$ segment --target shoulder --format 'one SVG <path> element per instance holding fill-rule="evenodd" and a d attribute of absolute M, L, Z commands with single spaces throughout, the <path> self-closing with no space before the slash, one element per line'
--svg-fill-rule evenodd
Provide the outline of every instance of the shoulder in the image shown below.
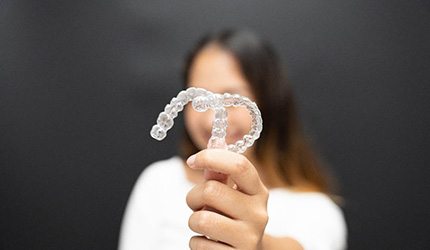
<path fill-rule="evenodd" d="M 277 189 L 270 191 L 270 196 L 272 196 L 274 200 L 282 200 L 291 204 L 288 205 L 296 205 L 302 207 L 308 207 L 314 209 L 325 209 L 329 210 L 340 211 L 340 210 L 336 203 L 327 195 L 323 193 L 317 192 L 302 192 L 292 191 L 288 189 Z"/>
<path fill-rule="evenodd" d="M 175 156 L 168 159 L 157 161 L 147 166 L 143 171 L 139 178 L 145 178 L 149 176 L 154 177 L 165 177 L 166 173 L 180 171 L 182 166 L 182 161 L 180 157 L 176 156 Z"/>
<path fill-rule="evenodd" d="M 139 180 L 142 179 L 148 180 L 147 179 L 155 180 L 164 179 L 162 180 L 170 179 L 175 177 L 179 177 L 178 174 L 182 174 L 183 173 L 182 164 L 183 164 L 181 158 L 177 156 L 175 156 L 168 159 L 161 160 L 153 163 L 149 165 L 144 169 L 139 178 Z"/>
<path fill-rule="evenodd" d="M 279 208 L 282 209 L 285 205 L 296 211 L 294 212 L 301 213 L 319 211 L 319 215 L 324 212 L 329 213 L 336 215 L 342 216 L 342 212 L 338 205 L 328 196 L 325 194 L 317 192 L 296 192 L 288 189 L 280 188 L 271 190 L 270 191 L 269 202 L 275 210 Z"/>
<path fill-rule="evenodd" d="M 146 167 L 142 172 L 135 183 L 134 190 L 139 190 L 156 188 L 155 190 L 160 191 L 176 183 L 180 182 L 180 183 L 184 182 L 184 176 L 182 165 L 183 164 L 181 158 L 177 156 L 175 156 L 168 159 L 158 161 L 151 164 Z"/>
<path fill-rule="evenodd" d="M 156 239 L 161 236 L 156 234 L 160 229 L 160 221 L 163 221 L 169 213 L 171 208 L 169 203 L 178 195 L 179 185 L 174 182 L 175 178 L 180 179 L 180 174 L 183 170 L 182 165 L 182 160 L 178 157 L 173 157 L 169 159 L 155 162 L 146 167 L 140 175 L 135 183 L 127 204 L 122 223 L 120 239 L 120 249 L 128 249 L 130 248 L 137 249 L 137 247 L 155 249 L 150 246 L 157 244 Z"/>
<path fill-rule="evenodd" d="M 268 207 L 269 213 L 269 218 L 270 230 L 277 235 L 289 235 L 299 240 L 303 245 L 312 248 L 310 246 L 318 243 L 322 246 L 331 246 L 327 249 L 342 249 L 346 242 L 346 225 L 343 213 L 340 207 L 328 196 L 322 193 L 314 192 L 297 192 L 286 189 L 275 189 L 270 191 Z M 326 248 L 318 247 L 314 249 L 324 249 Z"/>

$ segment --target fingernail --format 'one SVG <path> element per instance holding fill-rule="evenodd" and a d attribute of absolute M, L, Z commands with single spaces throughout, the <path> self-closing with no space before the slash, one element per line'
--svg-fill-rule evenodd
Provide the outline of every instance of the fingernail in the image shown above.
<path fill-rule="evenodd" d="M 193 168 L 193 166 L 195 162 L 196 155 L 194 155 L 196 154 L 192 155 L 188 158 L 186 162 L 189 167 Z"/>

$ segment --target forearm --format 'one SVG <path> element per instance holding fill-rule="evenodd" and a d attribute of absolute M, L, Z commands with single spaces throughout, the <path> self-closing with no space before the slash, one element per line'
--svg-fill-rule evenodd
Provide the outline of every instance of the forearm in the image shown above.
<path fill-rule="evenodd" d="M 266 233 L 263 237 L 262 246 L 262 250 L 303 250 L 303 248 L 300 244 L 299 242 L 292 238 L 288 237 L 274 237 L 267 234 Z"/>

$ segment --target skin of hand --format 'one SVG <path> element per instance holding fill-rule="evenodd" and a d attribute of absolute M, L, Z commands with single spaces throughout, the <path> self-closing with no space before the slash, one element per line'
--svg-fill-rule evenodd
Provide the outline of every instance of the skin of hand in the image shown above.
<path fill-rule="evenodd" d="M 264 185 L 260 179 L 257 171 L 252 164 L 245 156 L 222 149 L 208 149 L 200 151 L 196 154 L 189 157 L 186 164 L 192 169 L 207 170 L 224 174 L 236 185 L 233 187 L 221 182 L 214 180 L 207 180 L 193 187 L 187 195 L 187 204 L 194 211 L 189 219 L 189 225 L 190 229 L 199 234 L 205 236 L 195 236 L 191 238 L 189 244 L 191 249 L 235 249 L 252 250 L 262 249 L 263 245 L 263 241 L 264 231 L 268 221 L 267 205 L 268 197 L 268 190 Z M 211 209 L 202 209 L 210 206 Z"/>

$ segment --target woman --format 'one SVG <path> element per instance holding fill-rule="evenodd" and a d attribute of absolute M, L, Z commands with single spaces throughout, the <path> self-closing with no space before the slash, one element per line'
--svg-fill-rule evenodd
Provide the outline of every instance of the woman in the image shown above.
<path fill-rule="evenodd" d="M 330 198 L 328 182 L 315 155 L 306 142 L 300 128 L 294 105 L 291 91 L 283 78 L 277 57 L 270 46 L 252 32 L 226 30 L 203 38 L 187 57 L 184 70 L 184 87 L 200 87 L 216 93 L 236 93 L 255 101 L 262 112 L 264 127 L 259 140 L 242 155 L 219 149 L 205 149 L 211 134 L 213 114 L 209 112 L 197 113 L 188 105 L 184 111 L 186 132 L 181 150 L 181 156 L 154 163 L 143 172 L 135 186 L 126 209 L 120 240 L 120 250 L 141 249 L 196 249 L 345 249 L 346 228 L 342 212 Z M 250 130 L 251 118 L 245 108 L 228 108 L 227 144 L 235 142 Z M 229 178 L 228 182 L 204 179 L 203 173 L 204 169 L 225 174 Z"/>

